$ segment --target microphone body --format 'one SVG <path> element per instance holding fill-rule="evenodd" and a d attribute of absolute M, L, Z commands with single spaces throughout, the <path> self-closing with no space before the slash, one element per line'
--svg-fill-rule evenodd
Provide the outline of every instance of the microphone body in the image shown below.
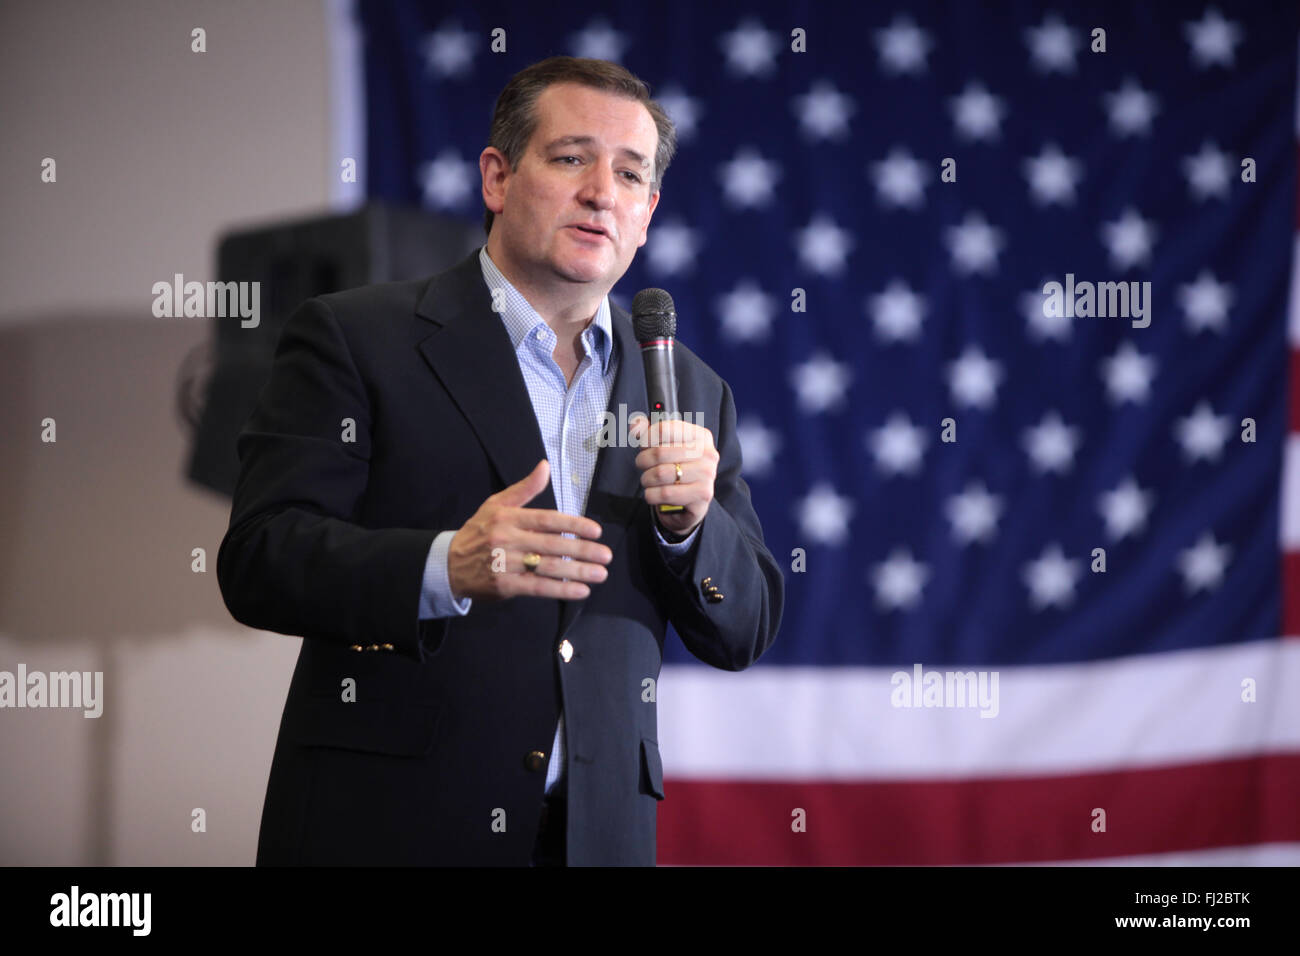
<path fill-rule="evenodd" d="M 640 347 L 645 372 L 651 424 L 672 417 L 680 417 L 677 401 L 677 386 L 674 357 L 676 314 L 671 296 L 663 290 L 651 288 L 642 290 L 635 297 L 632 310 L 634 331 Z M 662 504 L 658 506 L 659 513 L 670 513 L 685 510 L 681 505 Z"/>

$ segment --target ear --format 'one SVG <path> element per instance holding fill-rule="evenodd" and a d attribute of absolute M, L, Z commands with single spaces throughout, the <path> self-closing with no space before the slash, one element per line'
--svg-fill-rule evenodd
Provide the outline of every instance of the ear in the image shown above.
<path fill-rule="evenodd" d="M 510 165 L 502 152 L 494 147 L 486 147 L 480 155 L 480 168 L 482 183 L 482 195 L 485 206 L 495 215 L 501 215 L 504 209 L 506 195 L 508 191 L 508 183 L 511 173 Z"/>
<path fill-rule="evenodd" d="M 650 195 L 647 211 L 646 220 L 643 226 L 637 246 L 639 248 L 646 244 L 648 227 L 659 200 L 660 196 L 660 191 L 656 191 Z"/>

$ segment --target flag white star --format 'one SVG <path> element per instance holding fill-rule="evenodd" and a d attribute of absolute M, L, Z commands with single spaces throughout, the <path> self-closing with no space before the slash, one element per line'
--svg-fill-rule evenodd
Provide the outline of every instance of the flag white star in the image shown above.
<path fill-rule="evenodd" d="M 1074 455 L 1080 442 L 1079 428 L 1066 425 L 1057 411 L 1049 411 L 1039 424 L 1026 429 L 1023 440 L 1027 452 L 1036 470 L 1042 473 L 1065 473 L 1072 469 Z"/>
<path fill-rule="evenodd" d="M 1103 95 L 1112 131 L 1117 135 L 1122 137 L 1149 133 L 1151 124 L 1159 108 L 1157 99 L 1153 94 L 1139 86 L 1133 78 L 1127 78 L 1119 90 Z"/>
<path fill-rule="evenodd" d="M 1179 569 L 1184 579 L 1185 588 L 1189 595 L 1202 590 L 1214 590 L 1221 584 L 1230 559 L 1232 549 L 1228 545 L 1217 543 L 1213 534 L 1207 531 L 1198 540 L 1195 545 L 1180 552 L 1178 558 Z"/>
<path fill-rule="evenodd" d="M 1183 165 L 1193 197 L 1200 201 L 1213 197 L 1224 199 L 1228 198 L 1232 174 L 1232 167 L 1228 155 L 1220 150 L 1215 143 L 1208 141 L 1203 143 L 1198 153 L 1184 158 Z"/>
<path fill-rule="evenodd" d="M 948 246 L 955 270 L 962 274 L 990 273 L 996 271 L 998 254 L 1004 244 L 1001 231 L 993 227 L 977 212 L 968 213 L 960 224 L 946 229 L 945 241 Z"/>
<path fill-rule="evenodd" d="M 934 44 L 929 34 L 919 28 L 912 19 L 906 16 L 896 15 L 888 27 L 876 31 L 875 38 L 881 70 L 889 74 L 921 74 L 927 70 L 926 58 Z"/>
<path fill-rule="evenodd" d="M 894 147 L 884 161 L 873 163 L 870 168 L 876 190 L 878 200 L 882 205 L 914 208 L 924 203 L 924 188 L 930 176 L 927 167 L 904 149 Z"/>
<path fill-rule="evenodd" d="M 442 78 L 462 76 L 470 71 L 477 42 L 476 34 L 465 31 L 454 21 L 442 25 L 423 39 L 422 47 L 426 68 L 430 72 Z"/>
<path fill-rule="evenodd" d="M 745 20 L 734 29 L 720 37 L 720 44 L 726 56 L 728 69 L 739 76 L 764 76 L 774 71 L 776 54 L 780 47 L 776 34 L 763 28 L 760 23 L 751 18 Z"/>
<path fill-rule="evenodd" d="M 796 503 L 796 517 L 803 534 L 814 543 L 825 545 L 840 545 L 848 538 L 848 526 L 856 507 L 850 498 L 838 495 L 831 486 L 825 483 L 817 483 L 805 497 Z"/>
<path fill-rule="evenodd" d="M 1000 124 L 1006 112 L 1004 101 L 988 92 L 979 82 L 968 82 L 962 93 L 950 100 L 950 107 L 958 136 L 963 139 L 979 141 L 997 139 L 1000 135 Z"/>
<path fill-rule="evenodd" d="M 756 282 L 747 278 L 739 281 L 732 290 L 719 298 L 715 304 L 721 318 L 722 325 L 721 330 L 724 338 L 736 342 L 758 342 L 767 338 L 777 307 L 774 297 L 762 291 Z"/>
<path fill-rule="evenodd" d="M 960 406 L 985 409 L 991 407 L 995 400 L 997 388 L 1003 377 L 1001 365 L 991 360 L 976 346 L 968 345 L 960 357 L 949 365 L 949 386 L 955 403 Z"/>
<path fill-rule="evenodd" d="M 674 125 L 679 142 L 686 142 L 694 137 L 701 112 L 700 100 L 690 96 L 678 85 L 667 86 L 655 99 L 668 115 Z"/>
<path fill-rule="evenodd" d="M 905 548 L 895 548 L 885 561 L 872 567 L 870 575 L 876 594 L 877 603 L 886 610 L 912 608 L 919 600 L 924 586 L 930 574 L 926 565 L 914 560 L 909 550 Z"/>
<path fill-rule="evenodd" d="M 1202 269 L 1194 282 L 1180 286 L 1177 293 L 1178 302 L 1184 310 L 1186 325 L 1193 334 L 1206 329 L 1221 333 L 1226 330 L 1229 309 L 1235 296 L 1231 284 L 1218 282 L 1208 270 Z"/>
<path fill-rule="evenodd" d="M 656 226 L 650 230 L 646 248 L 647 267 L 656 274 L 672 275 L 689 271 L 696 261 L 699 253 L 699 241 L 695 231 L 678 220 L 671 220 Z"/>
<path fill-rule="evenodd" d="M 846 230 L 842 229 L 827 215 L 818 213 L 808 225 L 797 232 L 796 241 L 799 257 L 805 267 L 814 272 L 823 275 L 836 275 L 844 270 L 847 258 L 854 244 L 853 236 Z"/>
<path fill-rule="evenodd" d="M 848 119 L 857 110 L 851 98 L 839 91 L 830 82 L 818 81 L 807 94 L 793 98 L 793 107 L 804 135 L 814 141 L 825 139 L 833 140 L 847 137 L 849 133 Z"/>
<path fill-rule="evenodd" d="M 1119 219 L 1102 225 L 1101 238 L 1108 251 L 1112 266 L 1120 270 L 1127 270 L 1136 265 L 1147 263 L 1151 256 L 1155 230 L 1151 221 L 1143 219 L 1137 211 L 1131 207 L 1126 209 Z"/>
<path fill-rule="evenodd" d="M 1071 73 L 1076 69 L 1076 54 L 1081 42 L 1075 31 L 1064 23 L 1057 15 L 1053 14 L 1045 17 L 1041 25 L 1025 29 L 1025 40 L 1029 47 L 1033 65 L 1039 72 L 1046 73 L 1058 72 Z"/>
<path fill-rule="evenodd" d="M 1038 156 L 1025 159 L 1023 166 L 1025 174 L 1029 181 L 1031 194 L 1036 204 L 1044 206 L 1056 203 L 1067 204 L 1075 201 L 1075 188 L 1081 175 L 1082 163 L 1067 156 L 1053 143 L 1044 147 Z"/>
<path fill-rule="evenodd" d="M 1029 589 L 1031 603 L 1037 612 L 1049 607 L 1065 607 L 1073 602 L 1075 586 L 1082 572 L 1080 560 L 1066 558 L 1059 544 L 1053 544 L 1046 548 L 1040 557 L 1025 565 L 1023 569 L 1023 580 Z"/>
<path fill-rule="evenodd" d="M 1114 489 L 1100 495 L 1098 507 L 1104 519 L 1108 537 L 1113 541 L 1118 541 L 1144 530 L 1149 513 L 1153 505 L 1153 494 L 1140 488 L 1134 478 L 1130 476 Z"/>
<path fill-rule="evenodd" d="M 1208 401 L 1202 400 L 1189 417 L 1179 420 L 1175 426 L 1175 435 L 1182 447 L 1186 460 L 1190 463 L 1203 459 L 1216 461 L 1221 455 L 1231 429 L 1229 417 L 1215 415 Z"/>
<path fill-rule="evenodd" d="M 868 445 L 878 469 L 888 475 L 903 474 L 912 474 L 919 471 L 927 441 L 923 428 L 912 424 L 905 412 L 895 411 L 882 427 L 871 432 L 868 437 Z"/>
<path fill-rule="evenodd" d="M 1048 315 L 1045 308 L 1046 299 L 1041 290 L 1051 280 L 1044 278 L 1037 290 L 1021 293 L 1019 300 L 1022 314 L 1025 316 L 1031 338 L 1039 342 L 1050 340 L 1065 342 L 1070 338 L 1074 318 L 1065 315 L 1063 309 L 1059 315 Z"/>
<path fill-rule="evenodd" d="M 946 515 L 952 525 L 953 535 L 960 544 L 964 545 L 974 542 L 985 542 L 996 534 L 998 521 L 1003 508 L 1000 498 L 989 493 L 982 482 L 970 482 L 960 494 L 950 497 L 945 504 Z"/>
<path fill-rule="evenodd" d="M 781 444 L 779 432 L 765 427 L 758 418 L 748 417 L 741 420 L 737 426 L 736 436 L 741 448 L 742 462 L 742 473 L 748 478 L 765 478 L 771 471 Z"/>
<path fill-rule="evenodd" d="M 781 176 L 779 163 L 765 159 L 753 148 L 746 147 L 739 150 L 733 159 L 720 165 L 718 175 L 723 187 L 725 200 L 735 208 L 759 208 L 770 203 L 774 196 L 774 188 Z"/>
<path fill-rule="evenodd" d="M 815 414 L 841 405 L 851 381 L 850 366 L 834 361 L 829 355 L 818 353 L 805 362 L 795 366 L 791 373 L 791 382 L 796 392 L 797 405 L 802 411 Z"/>
<path fill-rule="evenodd" d="M 570 37 L 572 53 L 577 57 L 619 62 L 627 45 L 624 34 L 613 29 L 605 19 L 597 19 Z"/>
<path fill-rule="evenodd" d="M 1117 405 L 1124 402 L 1143 403 L 1149 397 L 1151 382 L 1156 370 L 1155 360 L 1151 356 L 1140 354 L 1130 341 L 1124 341 L 1114 355 L 1102 361 L 1102 374 L 1111 401 Z"/>
<path fill-rule="evenodd" d="M 1235 66 L 1235 48 L 1242 38 L 1243 31 L 1236 22 L 1225 20 L 1216 8 L 1207 8 L 1201 20 L 1184 23 L 1184 32 L 1191 48 L 1190 53 L 1193 63 L 1201 70 L 1213 65 L 1229 67 Z"/>
<path fill-rule="evenodd" d="M 462 159 L 456 150 L 448 149 L 439 154 L 437 158 L 422 164 L 420 173 L 424 201 L 426 205 L 442 209 L 458 208 L 471 197 L 478 182 L 478 170 L 475 164 Z"/>
<path fill-rule="evenodd" d="M 871 314 L 875 336 L 884 342 L 913 341 L 919 337 L 922 322 L 926 309 L 926 299 L 910 289 L 904 281 L 895 277 L 883 292 L 868 297 L 866 309 Z"/>

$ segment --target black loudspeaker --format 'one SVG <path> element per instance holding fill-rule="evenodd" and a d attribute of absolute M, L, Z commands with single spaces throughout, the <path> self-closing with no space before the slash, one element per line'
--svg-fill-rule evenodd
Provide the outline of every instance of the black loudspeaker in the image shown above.
<path fill-rule="evenodd" d="M 238 474 L 236 440 L 269 377 L 275 349 L 285 322 L 299 304 L 314 296 L 373 283 L 413 279 L 436 274 L 454 265 L 484 242 L 481 227 L 416 209 L 373 203 L 346 214 L 320 217 L 229 233 L 219 241 L 218 272 L 220 282 L 260 282 L 260 315 L 256 327 L 244 327 L 239 317 L 214 319 L 211 345 L 185 362 L 178 391 L 181 415 L 195 429 L 188 478 L 227 496 L 232 495 Z"/>

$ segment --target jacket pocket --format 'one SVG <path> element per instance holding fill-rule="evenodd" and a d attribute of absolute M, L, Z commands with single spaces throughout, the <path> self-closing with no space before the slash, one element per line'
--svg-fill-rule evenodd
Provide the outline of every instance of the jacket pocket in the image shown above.
<path fill-rule="evenodd" d="M 441 708 L 424 705 L 400 704 L 385 700 L 345 702 L 337 698 L 305 695 L 288 701 L 281 733 L 289 741 L 301 746 L 334 748 L 395 756 L 423 756 L 433 749 Z"/>
<path fill-rule="evenodd" d="M 647 738 L 641 738 L 641 781 L 640 786 L 641 792 L 654 796 L 658 800 L 664 800 L 662 763 L 657 741 Z"/>

